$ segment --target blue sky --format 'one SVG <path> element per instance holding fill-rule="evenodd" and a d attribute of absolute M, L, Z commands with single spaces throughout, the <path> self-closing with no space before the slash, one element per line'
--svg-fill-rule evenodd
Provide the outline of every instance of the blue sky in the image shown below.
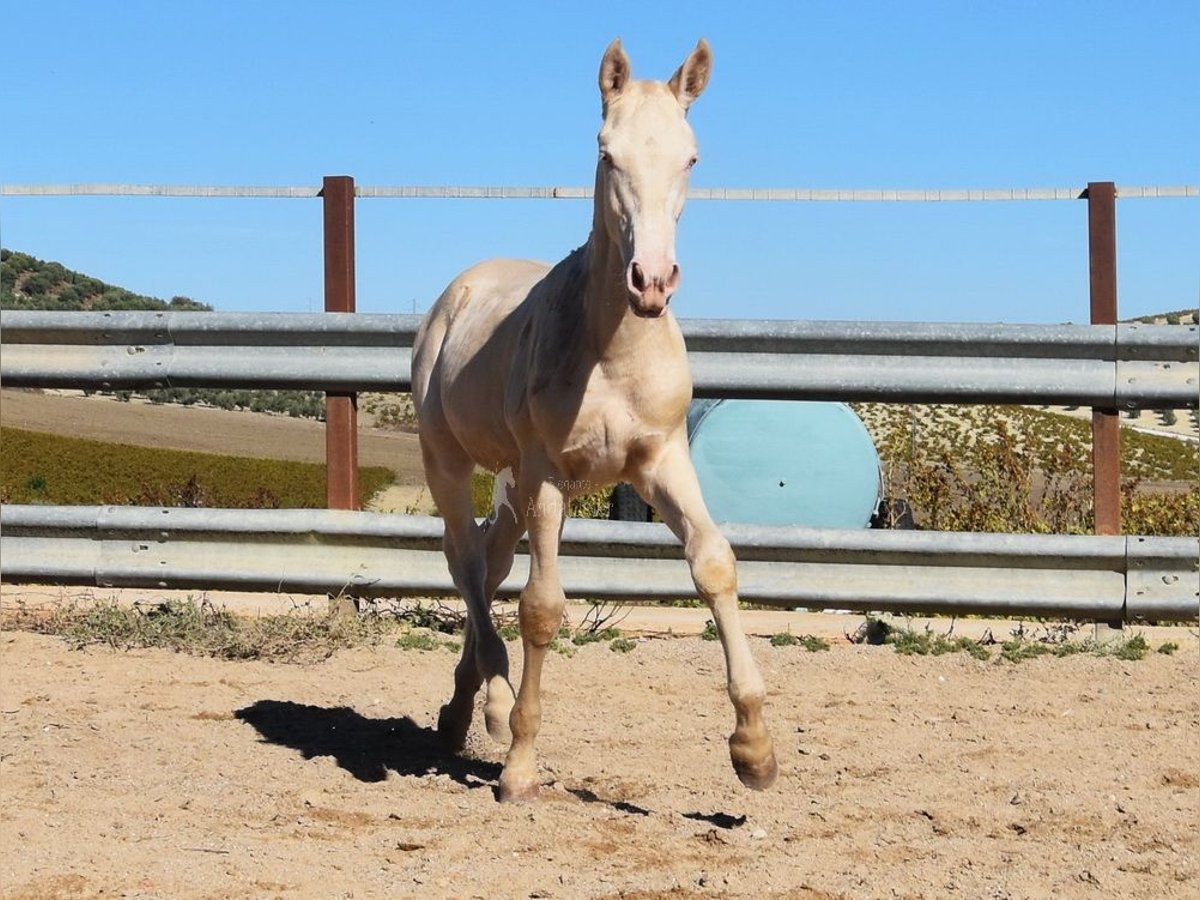
<path fill-rule="evenodd" d="M 600 115 L 595 74 L 606 43 L 620 34 L 639 77 L 667 78 L 702 34 L 715 56 L 712 83 L 690 114 L 703 154 L 692 183 L 699 187 L 890 188 L 1082 187 L 1091 179 L 1141 186 L 1200 183 L 1200 16 L 1190 2 L 807 3 L 563 3 L 71 2 L 0 4 L 0 79 L 5 95 L 0 182 L 12 184 L 100 182 L 227 185 L 318 185 L 324 174 L 351 174 L 359 185 L 591 185 Z M 1083 202 L 897 204 L 691 202 L 684 215 L 677 248 L 685 277 L 674 308 L 679 316 L 716 317 L 1038 322 L 1087 321 L 1086 207 Z M 225 310 L 314 311 L 322 308 L 321 209 L 318 200 L 1 197 L 0 242 L 145 294 L 191 296 Z M 587 201 L 450 201 L 362 199 L 357 202 L 358 306 L 362 312 L 422 312 L 457 272 L 482 257 L 522 256 L 554 261 L 585 240 L 592 215 Z M 1126 200 L 1118 204 L 1120 309 L 1123 316 L 1194 306 L 1200 293 L 1200 200 Z"/>

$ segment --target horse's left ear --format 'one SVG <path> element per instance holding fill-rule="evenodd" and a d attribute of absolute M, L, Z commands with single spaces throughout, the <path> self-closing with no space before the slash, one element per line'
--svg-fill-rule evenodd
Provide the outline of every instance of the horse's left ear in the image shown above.
<path fill-rule="evenodd" d="M 689 108 L 706 87 L 711 73 L 712 63 L 712 53 L 706 40 L 702 37 L 695 48 L 669 81 L 668 85 L 685 111 Z"/>

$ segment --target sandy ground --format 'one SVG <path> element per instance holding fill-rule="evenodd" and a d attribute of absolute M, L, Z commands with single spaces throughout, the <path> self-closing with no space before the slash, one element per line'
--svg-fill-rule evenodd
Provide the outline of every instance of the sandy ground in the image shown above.
<path fill-rule="evenodd" d="M 1012 664 L 953 656 L 916 658 L 839 639 L 850 617 L 773 613 L 797 633 L 828 633 L 833 649 L 817 654 L 752 640 L 769 688 L 768 711 L 783 771 L 775 789 L 757 795 L 741 788 L 728 765 L 725 739 L 732 726 L 719 645 L 692 637 L 643 640 L 627 655 L 597 643 L 547 661 L 541 755 L 545 787 L 533 804 L 499 805 L 493 793 L 503 753 L 476 724 L 462 756 L 443 751 L 431 728 L 451 685 L 452 653 L 383 647 L 342 652 L 314 666 L 227 662 L 154 651 L 71 650 L 57 638 L 0 632 L 0 894 L 5 897 L 943 897 L 1191 897 L 1200 872 L 1200 701 L 1195 630 L 1146 631 L 1153 646 L 1169 636 L 1183 645 L 1176 654 L 1131 662 L 1085 656 Z M 704 612 L 660 609 L 675 634 L 688 633 Z M 751 632 L 778 629 L 774 619 L 751 623 Z"/>
<path fill-rule="evenodd" d="M 914 658 L 844 640 L 859 618 L 769 611 L 745 616 L 769 689 L 768 712 L 783 770 L 776 788 L 760 795 L 742 790 L 728 764 L 725 739 L 732 727 L 719 644 L 698 640 L 706 612 L 652 608 L 621 623 L 625 631 L 651 636 L 626 655 L 598 643 L 548 661 L 541 752 L 545 788 L 537 803 L 501 807 L 493 796 L 503 752 L 476 725 L 464 755 L 447 754 L 431 729 L 451 687 L 452 654 L 385 647 L 342 652 L 315 666 L 226 662 L 153 651 L 70 650 L 56 638 L 0 632 L 0 896 L 7 897 L 742 897 L 1187 897 L 1200 877 L 1200 651 L 1194 627 L 1145 630 L 1153 646 L 1176 640 L 1182 650 L 1132 663 L 1086 656 L 1012 664 L 953 656 Z M 322 460 L 322 426 L 278 417 L 59 398 L 3 391 L 3 424 L 216 452 Z M 388 504 L 403 511 L 422 481 L 411 434 L 363 432 L 361 458 L 399 471 L 401 485 Z M 278 611 L 309 598 L 216 594 L 213 601 L 248 612 Z M 829 637 L 829 653 L 770 646 L 763 636 L 786 630 Z M 62 600 L 61 590 L 3 587 L 0 602 Z M 1012 624 L 964 619 L 954 633 L 1005 637 Z"/>

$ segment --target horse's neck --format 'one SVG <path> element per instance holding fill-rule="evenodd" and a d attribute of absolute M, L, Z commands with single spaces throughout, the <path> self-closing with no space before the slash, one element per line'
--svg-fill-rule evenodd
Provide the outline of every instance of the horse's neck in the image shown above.
<path fill-rule="evenodd" d="M 651 348 L 650 344 L 657 343 L 659 335 L 666 323 L 666 317 L 656 320 L 640 319 L 634 315 L 628 302 L 625 273 L 620 252 L 599 230 L 593 230 L 588 242 L 582 249 L 581 264 L 585 267 L 582 293 L 581 297 L 591 345 L 600 361 L 645 352 Z"/>

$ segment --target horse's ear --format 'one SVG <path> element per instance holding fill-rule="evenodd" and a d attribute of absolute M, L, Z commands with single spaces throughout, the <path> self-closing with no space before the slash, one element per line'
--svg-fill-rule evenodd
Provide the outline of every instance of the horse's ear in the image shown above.
<path fill-rule="evenodd" d="M 712 69 L 712 52 L 706 40 L 702 37 L 695 48 L 669 81 L 669 85 L 685 112 L 707 86 Z"/>
<path fill-rule="evenodd" d="M 607 49 L 603 57 L 599 73 L 599 84 L 603 107 L 605 114 L 611 100 L 621 93 L 631 76 L 631 65 L 618 37 L 614 39 Z"/>

